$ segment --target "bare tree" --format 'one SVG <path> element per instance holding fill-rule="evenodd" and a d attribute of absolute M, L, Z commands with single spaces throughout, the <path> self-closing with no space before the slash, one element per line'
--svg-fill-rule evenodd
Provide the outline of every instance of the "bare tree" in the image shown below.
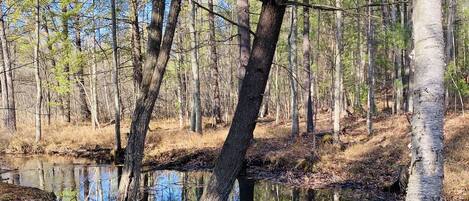
<path fill-rule="evenodd" d="M 79 115 L 80 120 L 85 121 L 89 120 L 91 115 L 91 112 L 88 106 L 87 96 L 86 91 L 84 77 L 83 78 L 84 71 L 84 67 L 83 63 L 80 62 L 76 73 L 76 87 L 78 88 L 79 94 L 78 102 L 79 108 Z M 74 24 L 75 30 L 75 44 L 77 49 L 80 54 L 82 53 L 81 27 L 81 23 L 79 14 L 75 18 Z M 75 5 L 76 7 L 80 7 L 80 1 L 76 0 Z"/>
<path fill-rule="evenodd" d="M 249 29 L 250 31 L 249 12 L 249 0 L 237 0 L 237 9 L 238 25 L 239 23 L 238 30 L 239 37 L 240 59 L 240 65 L 238 69 L 238 93 L 240 93 L 243 79 L 244 79 L 246 68 L 248 64 L 250 52 L 250 36 Z"/>
<path fill-rule="evenodd" d="M 3 59 L 2 94 L 3 101 L 4 115 L 4 124 L 8 131 L 12 133 L 16 132 L 16 112 L 14 92 L 12 62 L 6 33 L 6 29 L 5 14 L 3 10 L 4 9 L 0 9 L 0 35 L 1 47 Z M 1 7 L 4 1 L 0 0 L 0 5 Z"/>
<path fill-rule="evenodd" d="M 307 87 L 306 92 L 306 100 L 305 104 L 306 112 L 306 127 L 307 133 L 314 133 L 314 125 L 313 106 L 314 108 L 313 101 L 313 92 L 314 94 L 313 77 L 310 65 L 311 65 L 310 42 L 309 33 L 310 35 L 310 22 L 309 7 L 303 7 L 303 67 L 307 74 L 306 84 L 305 87 Z M 309 0 L 303 0 L 303 4 L 309 4 Z"/>
<path fill-rule="evenodd" d="M 39 56 L 40 40 L 40 1 L 36 0 L 36 36 L 34 56 L 35 69 L 36 89 L 36 98 L 35 119 L 35 142 L 38 143 L 41 139 L 42 133 L 41 124 L 42 102 L 42 86 L 40 74 Z"/>
<path fill-rule="evenodd" d="M 144 71 L 140 95 L 133 113 L 130 128 L 130 135 L 128 140 L 128 144 L 126 148 L 124 168 L 119 187 L 119 195 L 118 200 L 138 200 L 137 194 L 139 190 L 140 185 L 139 181 L 144 149 L 145 139 L 155 102 L 159 94 L 160 88 L 166 68 L 169 57 L 174 35 L 181 6 L 181 0 L 172 0 L 168 17 L 166 21 L 164 37 L 161 43 L 163 28 L 162 24 L 164 13 L 164 1 L 153 1 L 152 18 L 151 22 L 148 28 L 148 49 L 146 59 L 144 65 Z"/>
<path fill-rule="evenodd" d="M 299 127 L 298 104 L 298 85 L 297 81 L 298 77 L 297 58 L 297 46 L 296 42 L 297 34 L 297 7 L 292 5 L 291 10 L 291 18 L 290 30 L 288 38 L 288 56 L 289 66 L 288 64 L 289 71 L 290 87 L 291 109 L 291 114 L 292 122 L 291 133 L 293 139 L 299 134 Z"/>
<path fill-rule="evenodd" d="M 141 37 L 139 25 L 138 10 L 138 0 L 130 0 L 130 16 L 132 31 L 132 41 L 131 45 L 132 53 L 133 77 L 134 87 L 134 93 L 135 101 L 136 101 L 140 89 L 140 85 L 142 80 L 142 63 L 143 57 L 142 59 L 141 44 Z"/>
<path fill-rule="evenodd" d="M 340 143 L 339 138 L 340 128 L 341 104 L 342 69 L 342 62 L 341 58 L 343 53 L 342 36 L 342 23 L 343 25 L 342 11 L 336 10 L 336 32 L 335 51 L 336 49 L 335 57 L 334 80 L 334 94 L 333 98 L 334 102 L 333 109 L 333 134 L 334 144 Z M 336 0 L 336 7 L 341 7 L 342 3 L 341 0 Z"/>
<path fill-rule="evenodd" d="M 94 14 L 96 12 L 93 12 L 92 25 L 92 40 L 93 38 L 92 57 L 93 63 L 91 69 L 91 80 L 90 78 L 91 92 L 91 120 L 93 129 L 96 129 L 96 127 L 99 127 L 99 113 L 97 91 L 97 60 L 96 56 L 97 52 L 96 48 L 97 44 L 96 33 L 96 24 Z M 95 0 L 93 0 L 93 9 L 97 8 L 96 7 L 96 3 Z"/>
<path fill-rule="evenodd" d="M 274 54 L 285 10 L 285 5 L 279 5 L 273 0 L 264 1 L 262 7 L 258 25 L 247 69 L 246 75 L 244 78 L 238 103 L 229 133 L 218 158 L 212 175 L 205 189 L 201 200 L 206 201 L 218 201 L 227 200 L 232 188 L 234 182 L 241 170 L 244 157 L 252 139 L 257 117 L 263 98 L 262 94 L 264 93 Z"/>
<path fill-rule="evenodd" d="M 115 0 L 111 0 L 112 27 L 112 34 L 113 64 L 113 70 L 112 75 L 114 89 L 114 93 L 115 125 L 115 148 L 116 154 L 120 152 L 121 148 L 120 129 L 120 113 L 119 86 L 118 73 L 119 75 L 118 67 L 119 69 L 118 56 L 117 38 L 116 9 L 116 4 Z"/>
<path fill-rule="evenodd" d="M 209 39 L 210 51 L 211 67 L 212 71 L 213 89 L 212 87 L 213 95 L 213 103 L 212 114 L 214 119 L 214 123 L 217 124 L 221 122 L 222 121 L 221 112 L 220 94 L 219 83 L 218 57 L 217 52 L 216 40 L 215 21 L 213 6 L 213 0 L 208 0 L 208 7 L 210 12 L 208 14 L 209 30 L 210 28 Z"/>
<path fill-rule="evenodd" d="M 200 134 L 202 133 L 202 117 L 201 104 L 200 91 L 199 68 L 198 57 L 197 40 L 197 36 L 195 24 L 196 22 L 196 8 L 194 2 L 189 1 L 190 5 L 190 24 L 189 29 L 191 36 L 191 64 L 193 80 L 194 89 L 193 94 L 193 100 L 191 118 L 191 131 L 196 132 Z"/>
<path fill-rule="evenodd" d="M 183 51 L 183 39 L 184 35 L 181 29 L 178 34 L 178 51 L 179 51 L 176 55 L 177 62 L 176 73 L 178 85 L 177 86 L 178 108 L 179 123 L 179 127 L 182 129 L 185 125 L 186 116 L 186 112 L 187 106 L 186 108 L 187 95 L 186 97 L 187 92 L 187 88 L 186 71 L 184 63 L 185 63 L 185 55 Z"/>
<path fill-rule="evenodd" d="M 374 41 L 374 28 L 372 16 L 373 14 L 373 9 L 372 7 L 368 7 L 368 12 L 367 39 L 368 61 L 368 87 L 367 104 L 368 108 L 367 115 L 367 131 L 369 135 L 372 134 L 372 118 L 374 111 L 374 85 L 375 81 L 374 74 L 374 67 L 375 63 L 374 62 L 375 58 Z M 372 0 L 368 0 L 369 5 L 370 4 L 374 2 Z"/>

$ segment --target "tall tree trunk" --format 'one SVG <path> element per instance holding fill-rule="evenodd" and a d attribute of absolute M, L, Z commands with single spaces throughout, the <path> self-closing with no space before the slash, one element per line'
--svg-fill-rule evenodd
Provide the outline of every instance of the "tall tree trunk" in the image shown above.
<path fill-rule="evenodd" d="M 256 123 L 256 121 L 262 100 L 271 66 L 278 38 L 285 9 L 285 5 L 277 5 L 275 0 L 263 1 L 261 12 L 251 55 L 247 68 L 247 72 L 242 85 L 240 96 L 231 127 L 226 140 L 217 161 L 211 177 L 205 189 L 201 200 L 208 201 L 218 201 L 227 200 L 232 188 L 234 182 L 241 170 L 242 164 L 248 147 L 253 137 L 253 133 Z"/>
<path fill-rule="evenodd" d="M 403 87 L 404 110 L 407 112 L 413 112 L 413 91 L 412 93 L 413 88 L 414 66 L 414 48 L 412 43 L 406 39 L 406 44 L 409 44 L 402 54 L 404 63 L 403 68 L 404 68 L 402 78 L 403 76 L 404 89 Z M 413 5 L 408 3 L 406 6 L 402 6 L 401 18 L 403 26 L 408 30 L 412 30 L 412 20 L 408 20 L 411 18 L 410 13 L 412 13 L 412 9 Z"/>
<path fill-rule="evenodd" d="M 36 41 L 34 55 L 35 70 L 36 88 L 36 98 L 35 119 L 35 142 L 38 143 L 41 139 L 42 133 L 41 124 L 42 102 L 42 86 L 40 74 L 39 56 L 40 40 L 40 1 L 36 0 Z"/>
<path fill-rule="evenodd" d="M 11 134 L 16 131 L 16 110 L 14 93 L 12 60 L 11 60 L 6 33 L 6 29 L 5 14 L 2 10 L 0 13 L 1 17 L 0 18 L 0 39 L 2 48 L 3 64 L 4 76 L 4 80 L 2 83 L 6 84 L 2 90 L 2 94 L 5 98 L 6 107 L 4 107 L 5 111 L 4 116 L 5 114 L 4 121 L 5 126 Z M 0 7 L 4 3 L 0 0 Z"/>
<path fill-rule="evenodd" d="M 362 33 L 361 19 L 359 19 L 363 16 L 357 15 L 356 14 L 357 32 L 356 51 L 357 51 L 356 55 L 355 72 L 355 91 L 354 104 L 354 109 L 360 109 L 361 107 L 361 73 L 363 68 L 362 67 L 362 42 L 361 37 L 362 37 L 361 33 Z M 361 13 L 359 8 L 357 8 L 357 13 Z M 358 5 L 358 0 L 357 2 L 357 6 L 360 6 Z"/>
<path fill-rule="evenodd" d="M 310 66 L 311 62 L 310 53 L 310 40 L 309 35 L 310 31 L 309 8 L 307 7 L 303 7 L 303 67 L 307 73 L 307 79 L 305 87 L 307 87 L 306 93 L 307 92 L 305 105 L 306 111 L 306 116 L 307 120 L 306 123 L 306 127 L 307 133 L 314 133 L 314 125 L 313 106 L 314 108 L 313 101 L 313 92 L 314 94 L 313 77 L 315 75 L 312 75 Z M 309 0 L 303 0 L 304 4 L 309 4 Z"/>
<path fill-rule="evenodd" d="M 187 89 L 186 84 L 185 67 L 184 62 L 185 62 L 183 42 L 183 36 L 184 38 L 182 31 L 180 31 L 178 35 L 179 53 L 175 54 L 178 61 L 178 65 L 176 69 L 178 85 L 177 87 L 178 105 L 179 126 L 182 130 L 184 128 L 186 119 L 186 104 L 187 100 L 186 95 Z"/>
<path fill-rule="evenodd" d="M 208 19 L 210 32 L 209 37 L 210 54 L 212 74 L 213 84 L 213 103 L 212 114 L 215 121 L 214 123 L 217 124 L 221 122 L 222 122 L 220 97 L 219 80 L 218 59 L 216 43 L 215 19 L 214 17 L 213 0 L 208 0 L 208 7 L 211 12 L 208 13 Z"/>
<path fill-rule="evenodd" d="M 189 29 L 191 37 L 191 64 L 193 80 L 194 89 L 193 94 L 193 100 L 191 118 L 191 131 L 196 132 L 202 135 L 202 117 L 201 104 L 200 91 L 199 68 L 198 57 L 197 36 L 195 24 L 196 22 L 196 9 L 195 4 L 191 1 L 189 1 L 191 10 L 190 17 L 191 22 L 190 23 Z"/>
<path fill-rule="evenodd" d="M 98 95 L 97 86 L 97 60 L 96 55 L 97 53 L 96 48 L 97 44 L 96 33 L 96 28 L 95 30 L 96 25 L 95 21 L 94 12 L 93 13 L 92 25 L 93 27 L 92 32 L 93 44 L 93 48 L 92 52 L 93 52 L 92 58 L 93 60 L 93 64 L 91 68 L 91 77 L 90 81 L 91 89 L 91 120 L 93 129 L 96 129 L 96 127 L 99 127 L 99 113 L 98 102 L 97 93 Z M 95 0 L 93 0 L 93 11 L 94 11 L 96 7 Z"/>
<path fill-rule="evenodd" d="M 406 200 L 442 200 L 443 174 L 443 165 L 444 161 L 443 150 L 444 101 L 444 44 L 442 24 L 442 14 L 441 1 L 437 0 L 414 0 L 413 27 L 413 32 L 415 52 L 415 72 L 416 76 L 414 82 L 414 110 L 412 120 L 411 151 L 412 155 L 409 182 L 407 191 Z"/>
<path fill-rule="evenodd" d="M 154 106 L 159 93 L 160 88 L 164 75 L 169 57 L 174 35 L 181 6 L 181 0 L 172 0 L 168 17 L 166 21 L 164 38 L 161 43 L 163 15 L 165 6 L 163 1 L 153 1 L 152 19 L 148 29 L 149 32 L 147 56 L 144 65 L 144 71 L 140 96 L 137 101 L 130 127 L 130 135 L 128 140 L 128 144 L 126 148 L 124 168 L 119 187 L 119 195 L 118 200 L 138 200 L 137 193 L 141 184 L 139 183 L 140 177 L 141 165 L 144 153 L 144 147 L 146 135 Z"/>
<path fill-rule="evenodd" d="M 84 71 L 84 66 L 80 62 L 76 75 L 76 82 L 77 82 L 76 86 L 79 90 L 79 100 L 78 98 L 79 110 L 80 118 L 82 121 L 86 121 L 90 119 L 91 113 L 89 108 L 88 105 L 87 97 L 85 89 L 85 84 L 83 75 Z M 76 16 L 75 21 L 75 44 L 80 55 L 82 52 L 81 31 L 80 16 Z M 78 6 L 79 2 L 80 1 L 76 1 L 76 6 Z"/>
<path fill-rule="evenodd" d="M 47 46 L 48 52 L 51 56 L 53 49 L 49 32 L 48 23 L 46 16 L 47 15 L 42 15 L 42 18 L 44 29 L 46 36 Z M 51 104 L 50 104 L 52 100 L 50 91 L 51 91 L 50 87 L 45 88 L 47 89 L 47 115 L 48 125 L 50 125 L 51 119 Z M 50 67 L 46 68 L 47 69 L 54 69 L 56 65 L 56 62 L 54 57 L 50 57 Z M 48 70 L 46 70 L 45 75 L 46 84 L 48 87 L 51 83 L 51 81 L 49 81 L 49 75 L 50 71 Z"/>
<path fill-rule="evenodd" d="M 314 115 L 315 120 L 317 120 L 317 117 L 319 105 L 319 68 L 320 48 L 320 39 L 321 33 L 320 35 L 321 28 L 320 30 L 321 24 L 321 12 L 322 11 L 318 10 L 317 23 L 317 29 L 316 48 L 316 79 L 313 80 L 314 86 L 314 94 L 315 96 L 313 97 L 315 101 L 314 100 L 313 104 L 315 103 L 314 109 L 315 109 L 313 113 Z"/>
<path fill-rule="evenodd" d="M 288 67 L 290 72 L 289 73 L 290 82 L 291 108 L 291 114 L 292 122 L 291 131 L 292 139 L 299 135 L 299 128 L 298 105 L 298 87 L 297 78 L 298 80 L 297 71 L 297 46 L 296 42 L 297 34 L 297 6 L 292 6 L 290 30 L 288 40 L 288 57 L 289 63 Z"/>
<path fill-rule="evenodd" d="M 279 75 L 280 68 L 277 64 L 276 66 L 275 71 L 275 83 L 276 101 L 275 99 L 276 104 L 276 108 L 275 123 L 277 126 L 280 122 L 280 112 L 281 110 L 280 95 L 279 78 L 280 80 Z M 276 58 L 275 60 L 277 60 Z"/>
<path fill-rule="evenodd" d="M 0 65 L 1 70 L 0 79 L 1 88 L 2 96 L 2 103 L 1 108 L 2 106 L 2 112 L 3 126 L 6 128 L 8 128 L 8 123 L 9 125 L 8 119 L 9 115 L 8 104 L 8 94 L 6 77 L 7 71 L 8 73 L 7 68 L 3 61 L 5 61 L 4 60 L 3 47 L 0 51 L 2 51 L 1 57 L 2 59 L 2 65 Z"/>
<path fill-rule="evenodd" d="M 118 76 L 119 72 L 118 67 L 119 69 L 118 57 L 117 36 L 116 7 L 116 0 L 111 0 L 111 4 L 112 26 L 112 38 L 113 60 L 113 73 L 112 71 L 113 77 L 112 75 L 114 90 L 114 106 L 115 112 L 114 110 L 115 120 L 115 148 L 116 154 L 120 152 L 121 148 L 120 129 L 120 112 L 119 87 L 119 83 Z"/>
<path fill-rule="evenodd" d="M 392 58 L 394 66 L 394 79 L 393 83 L 394 91 L 394 102 L 393 109 L 394 113 L 400 114 L 402 112 L 403 94 L 403 89 L 402 68 L 403 64 L 402 55 L 402 48 L 395 44 L 393 48 L 393 53 Z M 402 12 L 403 14 L 403 10 L 400 11 L 401 15 L 401 20 L 399 24 L 398 19 L 398 5 L 392 5 L 391 8 L 391 21 L 393 29 L 395 30 L 399 27 L 402 31 L 404 27 L 403 21 L 404 23 Z M 394 41 L 392 42 L 396 42 L 398 41 Z"/>
<path fill-rule="evenodd" d="M 367 115 L 367 132 L 369 135 L 372 134 L 372 118 L 374 111 L 374 85 L 375 81 L 374 74 L 374 67 L 375 63 L 374 62 L 375 58 L 374 41 L 374 29 L 373 20 L 371 16 L 373 15 L 373 9 L 372 7 L 368 7 L 368 11 L 367 38 L 368 61 L 368 78 L 367 76 L 368 83 L 368 87 L 367 104 L 368 108 Z M 373 0 L 368 0 L 369 4 L 373 3 Z"/>
<path fill-rule="evenodd" d="M 270 78 L 267 83 L 265 91 L 263 95 L 264 96 L 262 105 L 261 106 L 259 114 L 259 117 L 263 118 L 268 116 L 269 111 L 270 87 Z"/>
<path fill-rule="evenodd" d="M 240 92 L 242 87 L 242 83 L 245 75 L 246 68 L 248 64 L 249 60 L 251 42 L 250 41 L 250 34 L 249 29 L 250 31 L 249 10 L 249 0 L 237 0 L 237 11 L 238 25 L 239 23 L 238 30 L 239 37 L 240 59 L 240 65 L 238 71 L 238 95 Z"/>
<path fill-rule="evenodd" d="M 62 2 L 62 14 L 61 18 L 62 26 L 62 40 L 64 48 L 64 54 L 71 54 L 69 48 L 70 48 L 68 34 L 69 36 L 68 22 L 70 15 L 69 17 L 68 8 L 68 3 L 64 2 Z M 70 123 L 71 121 L 71 111 L 70 98 L 71 94 L 68 89 L 67 92 L 64 94 L 62 94 L 62 98 L 63 116 L 64 117 L 66 122 Z M 64 65 L 63 73 L 66 81 L 66 88 L 69 89 L 71 87 L 69 86 L 70 80 L 70 67 L 68 62 L 67 61 Z"/>
<path fill-rule="evenodd" d="M 138 10 L 138 0 L 130 0 L 130 16 L 132 32 L 131 37 L 132 35 L 132 41 L 131 45 L 132 53 L 133 77 L 134 89 L 134 98 L 136 102 L 136 100 L 139 94 L 141 82 L 142 80 L 142 63 L 143 57 L 142 59 L 141 44 L 141 37 L 139 25 Z"/>
<path fill-rule="evenodd" d="M 455 56 L 456 56 L 455 32 L 456 11 L 457 3 L 455 0 L 450 0 L 448 1 L 447 24 L 446 36 L 445 57 L 446 69 L 450 71 L 449 66 L 452 65 L 454 69 L 451 71 L 458 74 L 457 64 Z M 450 72 L 451 79 L 456 91 L 454 94 L 455 98 L 454 107 L 455 113 L 456 111 L 457 104 L 456 97 L 456 93 L 458 94 L 461 101 L 460 101 L 462 108 L 462 112 L 464 115 L 464 102 L 463 104 L 461 93 L 459 88 L 455 82 L 453 77 Z M 449 96 L 444 98 L 449 99 Z"/>
<path fill-rule="evenodd" d="M 342 68 L 342 55 L 343 51 L 342 38 L 342 26 L 343 22 L 342 15 L 342 11 L 336 11 L 336 36 L 335 47 L 336 51 L 335 56 L 334 79 L 334 94 L 333 98 L 334 102 L 333 109 L 333 134 L 334 144 L 339 144 L 340 126 L 341 106 L 341 102 Z M 342 0 L 336 0 L 336 7 L 342 7 Z"/>

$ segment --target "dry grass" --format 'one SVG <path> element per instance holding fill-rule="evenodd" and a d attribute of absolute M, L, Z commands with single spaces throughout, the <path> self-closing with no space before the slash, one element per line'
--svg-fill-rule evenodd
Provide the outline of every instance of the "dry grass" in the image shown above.
<path fill-rule="evenodd" d="M 444 189 L 446 196 L 449 200 L 469 200 L 469 116 L 462 117 L 451 117 L 446 119 L 445 126 L 445 168 Z"/>
<path fill-rule="evenodd" d="M 91 126 L 85 125 L 75 126 L 77 125 L 54 124 L 49 126 L 45 125 L 43 128 L 43 136 L 42 141 L 38 144 L 34 144 L 34 134 L 35 132 L 34 127 L 23 125 L 18 125 L 18 131 L 14 136 L 10 136 L 9 139 L 10 143 L 6 149 L 7 152 L 18 153 L 39 153 L 62 152 L 66 152 L 70 150 L 86 149 L 98 146 L 105 147 L 111 147 L 114 141 L 113 134 L 113 127 L 111 126 L 96 130 L 92 130 Z"/>
<path fill-rule="evenodd" d="M 405 116 L 378 117 L 374 124 L 374 134 L 370 136 L 366 135 L 365 119 L 344 119 L 344 124 L 347 125 L 345 134 L 340 137 L 345 146 L 345 150 L 339 151 L 327 143 L 318 142 L 318 147 L 315 151 L 311 136 L 304 135 L 304 130 L 301 130 L 303 137 L 296 141 L 290 141 L 290 126 L 289 121 L 276 126 L 272 121 L 266 120 L 258 123 L 254 133 L 254 140 L 247 154 L 248 160 L 260 160 L 265 167 L 273 171 L 284 172 L 277 178 L 284 181 L 299 185 L 315 187 L 351 182 L 380 187 L 391 183 L 396 177 L 400 165 L 407 165 L 409 158 L 409 132 L 410 126 Z M 41 152 L 48 153 L 52 151 L 62 150 L 91 149 L 97 146 L 107 148 L 112 148 L 114 142 L 113 125 L 109 125 L 100 129 L 93 131 L 89 125 L 74 126 L 58 124 L 44 127 L 44 141 L 39 145 L 34 145 L 34 128 L 27 125 L 20 125 L 18 133 L 15 137 L 0 136 L 0 144 L 9 144 L 0 146 L 0 151 L 7 150 L 11 152 L 28 153 Z M 210 150 L 216 154 L 226 138 L 229 126 L 212 129 L 205 129 L 203 136 L 178 128 L 178 122 L 170 119 L 151 122 L 146 145 L 146 159 L 151 160 L 162 154 L 177 150 L 195 151 L 200 150 Z M 451 200 L 469 200 L 469 137 L 469 117 L 455 116 L 446 117 L 445 134 L 446 155 L 445 166 L 445 196 Z M 330 129 L 329 115 L 319 115 L 316 127 L 318 131 L 325 132 Z M 128 131 L 129 122 L 123 122 L 123 133 Z M 292 177 L 290 169 L 297 172 Z M 301 122 L 300 128 L 304 129 L 304 122 Z"/>

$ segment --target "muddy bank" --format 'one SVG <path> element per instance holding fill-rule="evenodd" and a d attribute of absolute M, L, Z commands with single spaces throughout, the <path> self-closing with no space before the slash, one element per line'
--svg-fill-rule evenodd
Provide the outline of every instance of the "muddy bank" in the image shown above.
<path fill-rule="evenodd" d="M 9 184 L 1 182 L 0 183 L 0 201 L 52 201 L 56 200 L 56 195 L 55 197 L 54 193 L 44 191 L 37 188 L 26 187 Z"/>
<path fill-rule="evenodd" d="M 111 163 L 113 160 L 113 153 L 111 148 L 104 147 L 98 146 L 100 145 L 96 145 L 91 147 L 82 147 L 75 149 L 68 148 L 64 149 L 53 149 L 49 150 L 39 149 L 6 149 L 3 154 L 0 151 L 0 159 L 2 154 L 6 155 L 31 156 L 37 155 L 54 156 L 65 156 L 70 157 L 90 159 L 95 161 L 98 163 Z"/>

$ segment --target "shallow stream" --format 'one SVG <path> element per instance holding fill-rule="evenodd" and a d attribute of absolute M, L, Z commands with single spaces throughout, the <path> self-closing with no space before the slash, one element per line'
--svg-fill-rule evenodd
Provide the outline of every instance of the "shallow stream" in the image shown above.
<path fill-rule="evenodd" d="M 64 157 L 22 157 L 2 156 L 0 162 L 2 169 L 17 169 L 0 175 L 0 179 L 6 182 L 19 185 L 39 188 L 56 194 L 59 200 L 94 200 L 99 201 L 116 200 L 118 187 L 118 174 L 121 168 L 110 164 L 97 164 L 89 160 Z M 230 196 L 230 201 L 254 201 L 315 200 L 388 200 L 380 197 L 373 197 L 361 191 L 348 189 L 321 189 L 317 190 L 296 188 L 267 181 L 255 181 L 247 179 L 238 179 L 235 184 Z M 195 201 L 202 195 L 204 183 L 208 182 L 209 172 L 182 172 L 170 170 L 158 170 L 145 173 L 142 177 L 142 187 L 146 200 L 169 201 Z"/>

